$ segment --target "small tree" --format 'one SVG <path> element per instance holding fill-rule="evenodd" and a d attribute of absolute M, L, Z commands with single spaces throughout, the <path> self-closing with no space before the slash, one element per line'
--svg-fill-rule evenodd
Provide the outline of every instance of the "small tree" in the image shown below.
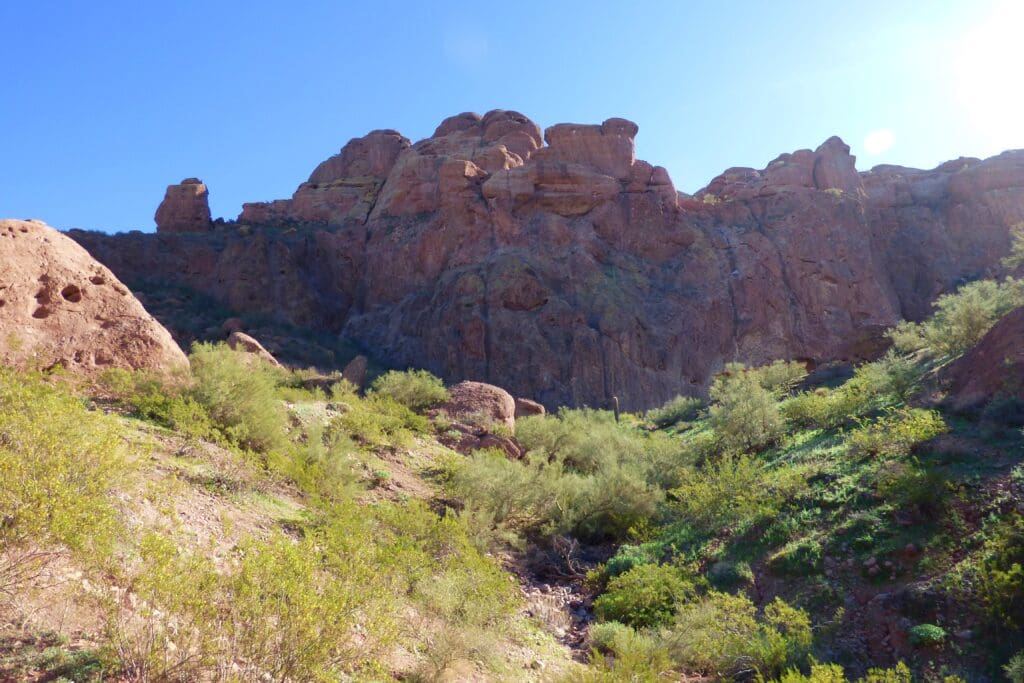
<path fill-rule="evenodd" d="M 1010 230 L 1012 242 L 1010 254 L 1002 260 L 1002 265 L 1008 268 L 1013 269 L 1024 266 L 1024 222 L 1013 225 Z"/>

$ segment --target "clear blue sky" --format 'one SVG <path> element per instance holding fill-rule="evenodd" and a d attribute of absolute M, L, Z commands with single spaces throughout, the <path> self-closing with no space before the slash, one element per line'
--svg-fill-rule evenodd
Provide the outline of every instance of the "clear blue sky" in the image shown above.
<path fill-rule="evenodd" d="M 852 146 L 862 170 L 883 162 L 928 167 L 955 156 L 985 156 L 1024 144 L 1023 3 L 990 1 L 731 2 L 395 2 L 178 0 L 174 2 L 37 0 L 0 3 L 4 42 L 0 66 L 0 217 L 41 218 L 55 226 L 113 230 L 153 229 L 152 216 L 166 185 L 196 175 L 209 184 L 214 216 L 236 217 L 242 202 L 287 197 L 319 161 L 336 152 L 347 140 L 376 128 L 395 128 L 414 140 L 424 138 L 448 114 L 499 108 L 519 110 L 545 127 L 558 122 L 596 122 L 619 115 L 639 123 L 638 156 L 667 167 L 680 190 L 693 192 L 730 165 L 762 167 L 779 153 L 816 145 L 836 133 Z"/>

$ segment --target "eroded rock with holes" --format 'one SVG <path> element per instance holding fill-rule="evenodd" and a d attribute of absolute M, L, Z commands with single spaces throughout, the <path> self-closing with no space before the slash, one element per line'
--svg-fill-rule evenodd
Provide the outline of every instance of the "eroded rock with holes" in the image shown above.
<path fill-rule="evenodd" d="M 93 373 L 114 367 L 171 371 L 187 368 L 188 361 L 167 330 L 149 315 L 139 302 L 111 271 L 91 257 L 86 250 L 69 238 L 39 221 L 0 220 L 0 358 L 4 365 L 40 369 L 61 365 L 74 372 Z"/>

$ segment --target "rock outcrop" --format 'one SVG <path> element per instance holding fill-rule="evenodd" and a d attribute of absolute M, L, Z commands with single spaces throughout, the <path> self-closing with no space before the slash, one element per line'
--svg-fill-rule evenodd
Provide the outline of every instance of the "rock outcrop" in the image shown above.
<path fill-rule="evenodd" d="M 959 409 L 969 409 L 979 407 L 996 397 L 1012 397 L 1024 400 L 1024 310 L 1023 306 L 1011 312 L 1001 320 L 969 351 L 942 370 L 942 377 L 948 386 L 948 400 L 953 407 Z"/>
<path fill-rule="evenodd" d="M 730 168 L 693 196 L 677 192 L 665 169 L 635 158 L 636 124 L 613 118 L 599 125 L 558 124 L 544 131 L 518 112 L 494 111 L 482 116 L 466 113 L 443 120 L 431 137 L 413 144 L 394 131 L 377 131 L 349 142 L 338 155 L 322 163 L 290 199 L 244 207 L 237 223 L 227 222 L 209 235 L 72 235 L 137 289 L 171 284 L 196 290 L 238 313 L 274 316 L 292 325 L 340 335 L 384 365 L 424 367 L 452 382 L 479 378 L 546 405 L 604 405 L 616 394 L 625 410 L 647 409 L 679 394 L 702 394 L 723 364 L 733 360 L 756 364 L 782 357 L 816 363 L 871 358 L 885 347 L 883 330 L 901 318 L 924 318 L 934 297 L 968 280 L 997 274 L 1010 242 L 1008 226 L 1024 219 L 1024 151 L 1008 152 L 987 160 L 961 159 L 926 171 L 886 165 L 859 173 L 849 149 L 839 138 L 777 158 L 762 169 Z"/>
<path fill-rule="evenodd" d="M 177 184 L 168 186 L 163 200 L 159 206 L 154 217 L 158 232 L 178 233 L 209 232 L 213 227 L 208 200 L 208 190 L 205 184 L 197 178 L 188 178 Z"/>
<path fill-rule="evenodd" d="M 167 330 L 151 317 L 126 287 L 108 270 L 71 239 L 39 221 L 0 220 L 0 348 L 0 359 L 4 365 L 42 369 L 60 365 L 74 372 L 89 374 L 115 367 L 166 371 L 187 368 L 188 361 Z"/>
<path fill-rule="evenodd" d="M 235 330 L 230 333 L 226 341 L 227 345 L 232 349 L 249 355 L 257 359 L 274 367 L 281 367 L 276 358 L 268 351 L 264 347 L 260 342 L 251 336 L 241 331 Z"/>

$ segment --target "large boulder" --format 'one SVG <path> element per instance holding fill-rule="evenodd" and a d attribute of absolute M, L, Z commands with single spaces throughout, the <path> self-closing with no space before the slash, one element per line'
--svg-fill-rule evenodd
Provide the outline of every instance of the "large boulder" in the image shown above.
<path fill-rule="evenodd" d="M 88 252 L 68 237 L 39 221 L 0 220 L 0 358 L 5 366 L 45 368 L 60 364 L 72 371 L 88 374 L 114 367 L 171 371 L 188 368 L 188 361 L 167 330 L 149 315 L 140 303 L 111 271 L 91 257 Z"/>
<path fill-rule="evenodd" d="M 163 200 L 156 211 L 155 220 L 158 232 L 179 233 L 210 232 L 213 227 L 208 199 L 209 193 L 206 185 L 197 178 L 187 178 L 180 183 L 168 186 Z"/>
<path fill-rule="evenodd" d="M 996 397 L 1013 397 L 1024 400 L 1024 310 L 1022 306 L 1002 318 L 971 350 L 942 370 L 942 375 L 948 386 L 948 400 L 955 409 L 968 409 L 978 407 Z"/>
<path fill-rule="evenodd" d="M 228 335 L 227 342 L 228 346 L 232 349 L 251 356 L 274 367 L 282 367 L 277 360 L 260 342 L 253 337 L 236 329 Z"/>
<path fill-rule="evenodd" d="M 507 427 L 510 431 L 514 429 L 516 405 L 513 396 L 500 387 L 475 381 L 463 381 L 450 388 L 450 399 L 442 408 L 452 419 L 473 422 L 483 421 Z"/>

